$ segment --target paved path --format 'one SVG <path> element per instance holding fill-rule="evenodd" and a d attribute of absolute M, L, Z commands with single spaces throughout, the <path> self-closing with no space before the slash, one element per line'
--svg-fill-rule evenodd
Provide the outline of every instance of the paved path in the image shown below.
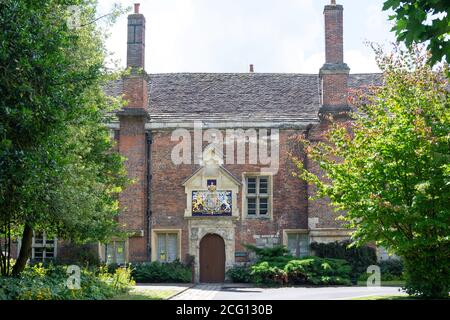
<path fill-rule="evenodd" d="M 164 283 L 160 283 L 152 284 L 154 283 L 148 284 L 143 284 L 139 283 L 133 288 L 137 291 L 144 290 L 167 290 L 182 291 L 188 288 L 194 286 L 190 283 L 184 284 L 172 284 L 168 283 L 168 284 Z"/>
<path fill-rule="evenodd" d="M 387 295 L 397 295 L 402 294 L 397 287 L 304 287 L 265 288 L 244 287 L 240 286 L 233 287 L 229 285 L 223 286 L 220 284 L 199 284 L 173 297 L 171 300 L 341 300 L 363 297 Z"/>
<path fill-rule="evenodd" d="M 340 300 L 340 299 L 344 300 L 361 297 L 388 295 L 397 295 L 401 294 L 398 287 L 358 287 L 298 287 L 276 288 L 231 288 L 220 291 L 214 298 L 218 300 Z"/>
<path fill-rule="evenodd" d="M 222 285 L 220 284 L 199 284 L 194 287 L 187 290 L 171 298 L 170 300 L 212 300 L 215 296 L 221 289 Z"/>

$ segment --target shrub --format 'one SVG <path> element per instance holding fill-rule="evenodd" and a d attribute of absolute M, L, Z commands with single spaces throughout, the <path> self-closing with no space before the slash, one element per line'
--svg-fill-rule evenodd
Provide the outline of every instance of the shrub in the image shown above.
<path fill-rule="evenodd" d="M 273 247 L 261 248 L 251 245 L 246 245 L 245 247 L 256 254 L 256 262 L 269 262 L 271 266 L 276 266 L 282 268 L 290 261 L 296 258 L 290 254 L 286 247 L 282 245 L 278 245 Z"/>
<path fill-rule="evenodd" d="M 289 282 L 295 284 L 303 284 L 307 283 L 307 279 L 308 277 L 305 266 L 306 260 L 291 260 L 285 265 L 284 269 L 287 273 Z"/>
<path fill-rule="evenodd" d="M 353 247 L 349 248 L 350 241 L 346 240 L 346 241 L 327 243 L 319 243 L 315 242 L 311 243 L 310 247 L 314 252 L 315 255 L 322 258 L 344 259 L 351 265 L 351 277 L 354 282 L 361 274 L 366 273 L 368 266 L 377 264 L 377 258 L 375 249 L 369 246 Z"/>
<path fill-rule="evenodd" d="M 290 261 L 284 268 L 286 272 L 290 283 L 297 284 L 303 284 L 305 283 L 319 285 L 348 285 L 352 282 L 350 280 L 351 266 L 344 260 L 334 259 L 327 259 L 316 257 L 307 257 L 303 259 Z"/>
<path fill-rule="evenodd" d="M 388 273 L 381 273 L 381 281 L 404 281 L 405 279 L 403 275 L 397 276 L 399 275 L 395 275 Z M 358 281 L 367 281 L 367 279 L 373 274 L 371 273 L 363 273 L 358 277 Z"/>
<path fill-rule="evenodd" d="M 103 267 L 100 268 L 101 271 L 99 275 L 99 278 L 106 283 L 112 288 L 116 291 L 122 292 L 126 292 L 130 285 L 130 284 L 134 284 L 134 280 L 131 281 L 132 277 L 132 270 L 130 266 L 125 268 L 124 267 L 116 268 L 115 273 L 109 273 L 107 268 Z"/>
<path fill-rule="evenodd" d="M 138 282 L 143 283 L 157 283 L 180 282 L 187 283 L 191 282 L 192 278 L 192 269 L 178 261 L 176 261 L 169 263 L 164 263 L 156 262 L 136 264 L 133 267 L 132 275 L 134 279 Z"/>
<path fill-rule="evenodd" d="M 385 260 L 378 263 L 379 268 L 380 266 L 381 277 L 381 281 L 401 281 L 405 280 L 403 269 L 403 262 L 399 259 L 391 259 L 389 260 Z M 358 281 L 366 281 L 373 273 L 363 273 L 358 277 Z"/>
<path fill-rule="evenodd" d="M 282 269 L 276 266 L 270 266 L 269 262 L 264 261 L 256 264 L 251 267 L 251 274 L 253 282 L 260 285 L 262 284 L 267 285 L 282 285 L 287 283 L 287 273 Z"/>
<path fill-rule="evenodd" d="M 435 246 L 416 246 L 417 252 L 402 255 L 403 262 L 405 267 L 405 278 L 406 282 L 404 288 L 408 294 L 418 296 L 422 298 L 448 298 L 450 289 L 450 267 L 449 263 L 450 251 L 450 245 L 446 248 L 441 243 Z"/>
<path fill-rule="evenodd" d="M 286 256 L 290 256 L 290 254 L 288 250 L 285 246 L 281 245 L 277 245 L 272 247 L 268 247 L 260 248 L 253 245 L 248 244 L 244 246 L 249 250 L 255 253 L 259 261 L 268 261 L 272 259 L 281 257 Z"/>
<path fill-rule="evenodd" d="M 237 283 L 250 283 L 252 280 L 251 269 L 248 267 L 232 267 L 226 272 L 227 276 L 231 279 L 232 282 Z"/>
<path fill-rule="evenodd" d="M 128 268 L 120 268 L 113 274 L 107 273 L 105 269 L 97 268 L 85 268 L 81 269 L 80 280 L 80 289 L 69 289 L 67 286 L 68 275 L 66 266 L 57 266 L 51 265 L 44 267 L 41 263 L 33 266 L 29 266 L 23 271 L 19 277 L 0 277 L 0 299 L 5 300 L 67 300 L 71 299 L 82 300 L 94 300 L 107 299 L 119 294 L 124 293 L 130 289 L 134 282 L 130 277 L 132 271 Z"/>
<path fill-rule="evenodd" d="M 352 267 L 348 262 L 342 259 L 338 259 L 314 257 L 306 257 L 301 259 L 291 256 L 285 246 L 275 246 L 271 248 L 258 248 L 248 244 L 246 247 L 255 253 L 258 261 L 251 268 L 251 281 L 257 284 L 271 285 L 289 283 L 296 284 L 333 285 L 350 285 Z"/>
<path fill-rule="evenodd" d="M 391 259 L 387 260 L 384 260 L 379 262 L 380 271 L 383 278 L 383 275 L 388 274 L 393 276 L 402 277 L 403 275 L 403 271 L 404 267 L 403 266 L 403 262 L 399 259 Z"/>

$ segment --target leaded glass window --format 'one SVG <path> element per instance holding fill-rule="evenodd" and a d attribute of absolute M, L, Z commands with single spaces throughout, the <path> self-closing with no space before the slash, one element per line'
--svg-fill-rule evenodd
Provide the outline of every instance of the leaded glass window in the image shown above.
<path fill-rule="evenodd" d="M 172 262 L 178 258 L 178 233 L 157 233 L 157 260 L 161 262 Z"/>
<path fill-rule="evenodd" d="M 57 238 L 53 237 L 49 237 L 43 232 L 33 232 L 32 247 L 32 252 L 31 259 L 35 261 L 39 261 L 43 262 L 47 260 L 53 260 L 56 256 L 57 242 Z"/>
<path fill-rule="evenodd" d="M 248 217 L 268 217 L 270 209 L 270 195 L 269 176 L 247 176 L 246 179 L 246 209 Z"/>
<path fill-rule="evenodd" d="M 292 233 L 291 232 L 287 234 L 287 245 L 288 249 L 293 256 L 299 257 L 303 257 L 309 255 L 309 235 L 306 233 L 302 233 L 298 232 Z"/>

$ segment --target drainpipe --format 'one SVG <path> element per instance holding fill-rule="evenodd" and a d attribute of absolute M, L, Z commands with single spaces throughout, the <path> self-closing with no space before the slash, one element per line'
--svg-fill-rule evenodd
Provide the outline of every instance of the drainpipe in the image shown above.
<path fill-rule="evenodd" d="M 151 183 L 152 179 L 151 166 L 151 153 L 152 135 L 151 131 L 146 131 L 146 153 L 147 175 L 147 201 L 146 205 L 147 239 L 147 260 L 150 261 L 151 259 L 151 226 L 152 226 L 151 222 L 152 218 L 151 201 Z"/>
<path fill-rule="evenodd" d="M 309 188 L 309 184 L 310 183 L 306 182 L 305 187 L 306 197 L 307 201 L 306 202 L 307 222 L 307 228 L 309 229 L 309 195 L 310 191 Z M 305 133 L 305 137 L 308 141 L 310 137 L 310 131 L 313 126 L 314 125 L 310 124 L 306 127 Z M 305 169 L 308 170 L 309 168 L 309 162 L 307 156 L 305 152 L 304 162 L 303 164 Z"/>

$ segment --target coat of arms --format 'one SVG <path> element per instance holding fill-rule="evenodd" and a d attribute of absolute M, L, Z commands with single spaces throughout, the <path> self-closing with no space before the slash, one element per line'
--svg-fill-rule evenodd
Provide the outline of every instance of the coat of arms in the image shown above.
<path fill-rule="evenodd" d="M 215 184 L 208 185 L 208 191 L 193 191 L 192 196 L 192 215 L 231 215 L 232 211 L 231 208 L 232 208 L 231 204 L 232 202 L 231 191 L 217 191 Z"/>

